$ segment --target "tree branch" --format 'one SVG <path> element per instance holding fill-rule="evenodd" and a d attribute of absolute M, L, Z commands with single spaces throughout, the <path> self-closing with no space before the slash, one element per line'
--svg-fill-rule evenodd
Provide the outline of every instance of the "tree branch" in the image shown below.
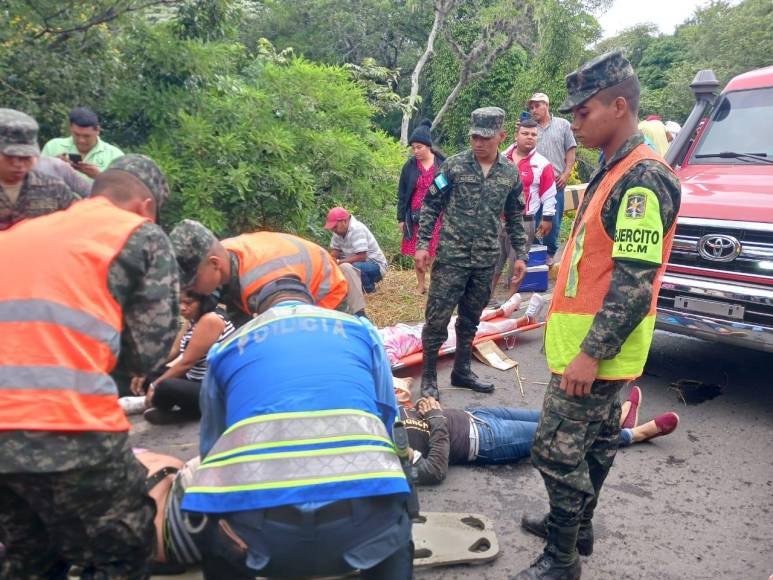
<path fill-rule="evenodd" d="M 26 4 L 37 14 L 43 24 L 43 28 L 32 36 L 36 39 L 46 36 L 56 36 L 69 35 L 80 32 L 85 32 L 96 26 L 110 22 L 126 14 L 143 10 L 155 6 L 179 4 L 182 0 L 148 0 L 134 4 L 118 0 L 113 4 L 81 23 L 68 26 L 56 26 L 52 22 L 66 13 L 68 9 L 64 9 L 52 14 L 44 14 L 37 5 L 30 0 L 26 0 Z"/>

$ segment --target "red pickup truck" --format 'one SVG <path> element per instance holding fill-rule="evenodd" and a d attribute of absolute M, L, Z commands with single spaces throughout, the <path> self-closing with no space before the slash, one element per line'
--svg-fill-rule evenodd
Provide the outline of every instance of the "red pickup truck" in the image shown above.
<path fill-rule="evenodd" d="M 658 327 L 673 332 L 773 352 L 773 66 L 739 75 L 730 81 L 720 95 L 716 96 L 717 82 L 712 71 L 700 71 L 691 86 L 696 97 L 696 105 L 682 130 L 672 143 L 666 158 L 676 170 L 682 185 L 682 198 L 674 243 L 658 303 Z"/>

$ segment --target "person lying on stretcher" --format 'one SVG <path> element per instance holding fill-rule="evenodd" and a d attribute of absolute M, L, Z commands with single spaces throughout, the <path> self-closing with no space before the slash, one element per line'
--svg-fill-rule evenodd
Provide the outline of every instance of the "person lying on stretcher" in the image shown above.
<path fill-rule="evenodd" d="M 530 455 L 532 443 L 541 411 L 518 408 L 491 408 L 443 409 L 435 399 L 428 397 L 418 400 L 416 408 L 405 405 L 400 406 L 400 417 L 407 429 L 414 482 L 421 485 L 439 484 L 445 479 L 449 465 L 462 464 L 498 464 L 518 462 Z M 638 425 L 638 410 L 641 403 L 641 390 L 634 385 L 627 401 L 622 404 L 620 442 L 621 447 L 645 441 L 672 433 L 678 425 L 679 417 L 675 412 L 664 413 L 643 424 Z"/>
<path fill-rule="evenodd" d="M 516 294 L 496 309 L 487 309 L 483 311 L 475 337 L 503 334 L 528 326 L 543 322 L 548 304 L 540 294 L 533 294 L 522 317 L 514 318 L 508 317 L 520 308 L 522 300 L 520 294 Z M 395 325 L 379 329 L 379 333 L 382 339 L 390 364 L 393 365 L 404 357 L 422 350 L 421 336 L 423 323 L 411 324 L 400 323 Z M 441 347 L 441 353 L 456 346 L 456 336 L 455 332 L 456 316 L 452 316 L 448 326 L 448 338 Z"/>

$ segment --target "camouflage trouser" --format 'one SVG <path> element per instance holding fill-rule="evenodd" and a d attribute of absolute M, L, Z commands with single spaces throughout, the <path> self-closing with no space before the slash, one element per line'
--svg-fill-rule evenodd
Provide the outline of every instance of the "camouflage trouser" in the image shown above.
<path fill-rule="evenodd" d="M 592 518 L 603 483 L 612 465 L 619 443 L 621 407 L 618 396 L 620 390 L 629 381 L 594 381 L 589 397 L 569 397 L 560 388 L 561 376 L 553 374 L 547 388 L 540 420 L 531 453 L 533 463 L 542 474 L 550 499 L 550 523 L 562 527 L 570 527 Z"/>
<path fill-rule="evenodd" d="M 0 474 L 0 541 L 6 546 L 6 557 L 0 566 L 0 578 L 15 579 L 59 578 L 69 565 L 83 567 L 83 579 L 140 579 L 149 577 L 148 564 L 153 552 L 155 537 L 153 520 L 156 511 L 155 504 L 145 491 L 145 478 L 147 471 L 134 457 L 127 444 L 119 454 L 98 465 L 78 470 L 52 473 Z"/>
<path fill-rule="evenodd" d="M 425 314 L 425 324 L 422 331 L 423 351 L 430 353 L 437 352 L 448 336 L 447 327 L 454 310 L 458 303 L 458 315 L 456 323 L 457 350 L 462 345 L 471 343 L 476 333 L 482 311 L 489 300 L 494 267 L 476 268 L 466 268 L 435 261 L 432 269 L 431 280 Z"/>

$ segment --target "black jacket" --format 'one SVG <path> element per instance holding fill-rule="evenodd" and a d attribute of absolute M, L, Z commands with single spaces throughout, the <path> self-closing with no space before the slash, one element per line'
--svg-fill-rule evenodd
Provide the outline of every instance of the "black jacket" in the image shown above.
<path fill-rule="evenodd" d="M 397 222 L 407 221 L 405 218 L 406 214 L 410 209 L 412 195 L 420 175 L 420 171 L 415 157 L 411 156 L 406 162 L 402 169 L 398 187 L 397 214 Z M 440 167 L 445 159 L 445 156 L 439 152 L 432 150 L 435 156 L 434 165 L 436 175 L 439 171 Z"/>

